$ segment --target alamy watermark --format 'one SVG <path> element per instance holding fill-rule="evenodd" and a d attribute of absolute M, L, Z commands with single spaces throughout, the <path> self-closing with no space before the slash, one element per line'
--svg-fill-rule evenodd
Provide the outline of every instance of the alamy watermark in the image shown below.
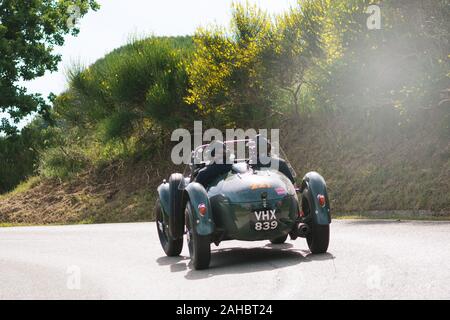
<path fill-rule="evenodd" d="M 76 26 L 77 23 L 78 25 L 79 20 L 81 17 L 81 11 L 79 6 L 75 5 L 70 5 L 66 11 L 69 16 L 66 21 L 66 25 L 68 28 L 72 28 Z"/>
<path fill-rule="evenodd" d="M 368 29 L 371 30 L 380 30 L 381 28 L 381 10 L 379 6 L 377 5 L 371 5 L 367 7 L 366 12 L 369 16 L 366 23 Z"/>
<path fill-rule="evenodd" d="M 68 290 L 81 290 L 81 268 L 78 266 L 74 265 L 67 267 L 66 274 L 68 275 L 66 283 L 66 286 Z"/>
<path fill-rule="evenodd" d="M 201 121 L 195 121 L 193 135 L 189 130 L 181 128 L 174 130 L 171 136 L 171 141 L 178 142 L 173 148 L 171 154 L 171 159 L 173 163 L 177 165 L 184 164 L 197 164 L 206 163 L 231 164 L 241 160 L 245 160 L 252 164 L 258 163 L 272 167 L 277 167 L 279 163 L 275 160 L 280 153 L 279 134 L 279 129 L 248 129 L 246 130 L 237 128 L 231 129 L 226 129 L 224 134 L 221 130 L 214 128 L 209 129 L 203 132 L 203 125 Z"/>
<path fill-rule="evenodd" d="M 369 290 L 382 290 L 383 271 L 379 266 L 375 265 L 370 265 L 366 270 L 366 277 L 367 275 L 366 281 L 366 285 Z"/>

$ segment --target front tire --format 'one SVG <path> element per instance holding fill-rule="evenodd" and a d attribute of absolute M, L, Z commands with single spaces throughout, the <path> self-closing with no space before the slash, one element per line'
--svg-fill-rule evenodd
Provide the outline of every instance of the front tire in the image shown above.
<path fill-rule="evenodd" d="M 305 218 L 309 219 L 308 223 L 311 229 L 309 234 L 306 237 L 307 243 L 310 250 L 313 254 L 321 254 L 327 252 L 329 244 L 330 226 L 328 225 L 320 225 L 316 224 L 313 215 L 315 211 L 314 203 L 310 200 L 311 198 L 307 187 L 302 194 L 302 210 L 305 216 Z"/>
<path fill-rule="evenodd" d="M 181 253 L 183 245 L 183 238 L 179 239 L 173 239 L 169 234 L 168 229 L 164 222 L 163 217 L 162 209 L 160 204 L 160 200 L 158 199 L 155 206 L 156 225 L 161 245 L 166 255 L 170 257 L 177 256 Z"/>
<path fill-rule="evenodd" d="M 194 225 L 192 221 L 192 207 L 190 201 L 187 202 L 185 213 L 185 217 L 187 232 L 187 242 L 192 263 L 195 270 L 200 270 L 208 268 L 210 264 L 211 254 L 210 243 L 210 237 L 197 234 Z"/>

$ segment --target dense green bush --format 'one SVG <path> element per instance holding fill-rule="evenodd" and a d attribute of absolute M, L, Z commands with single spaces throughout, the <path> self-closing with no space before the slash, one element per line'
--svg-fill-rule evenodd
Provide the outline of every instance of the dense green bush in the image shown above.
<path fill-rule="evenodd" d="M 16 134 L 0 137 L 0 194 L 11 190 L 22 181 L 33 175 L 37 172 L 39 157 L 42 151 L 49 146 L 56 143 L 55 137 L 56 137 L 54 129 L 50 127 L 41 117 L 36 117 L 33 122 L 21 130 L 20 134 Z"/>
<path fill-rule="evenodd" d="M 254 6 L 237 4 L 233 6 L 231 25 L 229 29 L 218 27 L 199 29 L 194 38 L 196 46 L 194 58 L 188 67 L 190 86 L 187 101 L 197 106 L 197 114 L 214 126 L 252 126 L 263 125 L 277 118 L 282 110 L 299 112 L 298 98 L 306 72 L 324 56 L 324 49 L 321 45 L 321 35 L 325 27 L 325 14 L 330 1 L 311 1 L 307 0 L 283 14 L 273 18 L 263 11 Z"/>
<path fill-rule="evenodd" d="M 136 126 L 140 126 L 147 119 L 162 123 L 166 126 L 175 127 L 184 121 L 189 117 L 191 108 L 187 107 L 183 101 L 187 88 L 187 76 L 185 71 L 184 64 L 191 54 L 192 48 L 192 40 L 188 37 L 166 38 L 152 37 L 148 39 L 136 41 L 109 54 L 91 66 L 85 69 L 75 66 L 69 74 L 70 89 L 56 99 L 54 112 L 57 116 L 69 126 L 80 126 L 86 129 L 95 130 L 100 123 L 106 139 L 127 138 L 131 136 Z"/>
<path fill-rule="evenodd" d="M 40 159 L 40 174 L 47 178 L 60 178 L 62 179 L 71 177 L 75 174 L 86 168 L 89 161 L 86 157 L 84 150 L 76 146 L 69 148 L 61 146 L 50 148 L 45 151 Z"/>
<path fill-rule="evenodd" d="M 409 1 L 387 0 L 378 2 L 381 8 L 382 22 L 380 30 L 369 30 L 366 26 L 367 15 L 365 11 L 369 2 L 365 1 L 357 1 L 351 14 L 341 8 L 335 22 L 335 31 L 341 35 L 342 40 L 339 55 L 333 62 L 322 66 L 311 74 L 309 96 L 315 98 L 309 102 L 319 108 L 327 105 L 332 109 L 364 109 L 368 112 L 383 112 L 384 109 L 395 108 L 404 115 L 405 122 L 408 118 L 408 112 L 413 112 L 419 108 L 431 108 L 440 102 L 440 91 L 450 87 L 450 19 L 450 0 L 434 1 Z"/>
<path fill-rule="evenodd" d="M 20 135 L 12 135 L 14 136 L 0 138 L 0 194 L 9 191 L 27 177 L 34 169 L 34 165 L 37 155 L 33 150 L 30 150 L 30 146 L 26 140 Z"/>
<path fill-rule="evenodd" d="M 43 153 L 40 163 L 40 171 L 44 176 L 66 178 L 90 166 L 94 166 L 118 159 L 125 159 L 161 144 L 160 139 L 174 128 L 191 125 L 193 118 L 193 107 L 184 102 L 188 86 L 188 81 L 185 65 L 192 55 L 193 47 L 192 37 L 151 37 L 143 40 L 136 40 L 125 46 L 115 50 L 87 68 L 77 65 L 73 66 L 68 73 L 69 89 L 55 99 L 52 115 L 61 133 L 59 144 Z"/>

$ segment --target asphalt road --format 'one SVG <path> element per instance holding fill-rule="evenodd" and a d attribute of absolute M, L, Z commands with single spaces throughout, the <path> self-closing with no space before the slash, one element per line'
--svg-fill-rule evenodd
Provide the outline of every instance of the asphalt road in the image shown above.
<path fill-rule="evenodd" d="M 450 222 L 406 222 L 360 221 L 344 221 L 333 221 L 329 253 L 321 255 L 311 255 L 303 238 L 281 245 L 271 245 L 266 242 L 224 242 L 218 247 L 212 246 L 213 251 L 210 270 L 194 271 L 189 264 L 187 248 L 183 249 L 182 256 L 174 258 L 165 257 L 159 243 L 154 223 L 44 227 L 0 228 L 0 299 L 166 299 L 397 299 L 450 299 Z"/>

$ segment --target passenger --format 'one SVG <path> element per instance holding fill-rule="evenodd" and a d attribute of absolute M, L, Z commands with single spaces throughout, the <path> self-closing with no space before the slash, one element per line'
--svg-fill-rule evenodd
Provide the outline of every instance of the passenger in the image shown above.
<path fill-rule="evenodd" d="M 257 167 L 269 167 L 273 166 L 279 170 L 282 173 L 295 185 L 295 179 L 286 161 L 280 158 L 271 156 L 271 145 L 269 141 L 265 137 L 261 135 L 257 135 L 255 138 L 256 144 L 256 149 L 257 153 L 256 157 Z"/>

